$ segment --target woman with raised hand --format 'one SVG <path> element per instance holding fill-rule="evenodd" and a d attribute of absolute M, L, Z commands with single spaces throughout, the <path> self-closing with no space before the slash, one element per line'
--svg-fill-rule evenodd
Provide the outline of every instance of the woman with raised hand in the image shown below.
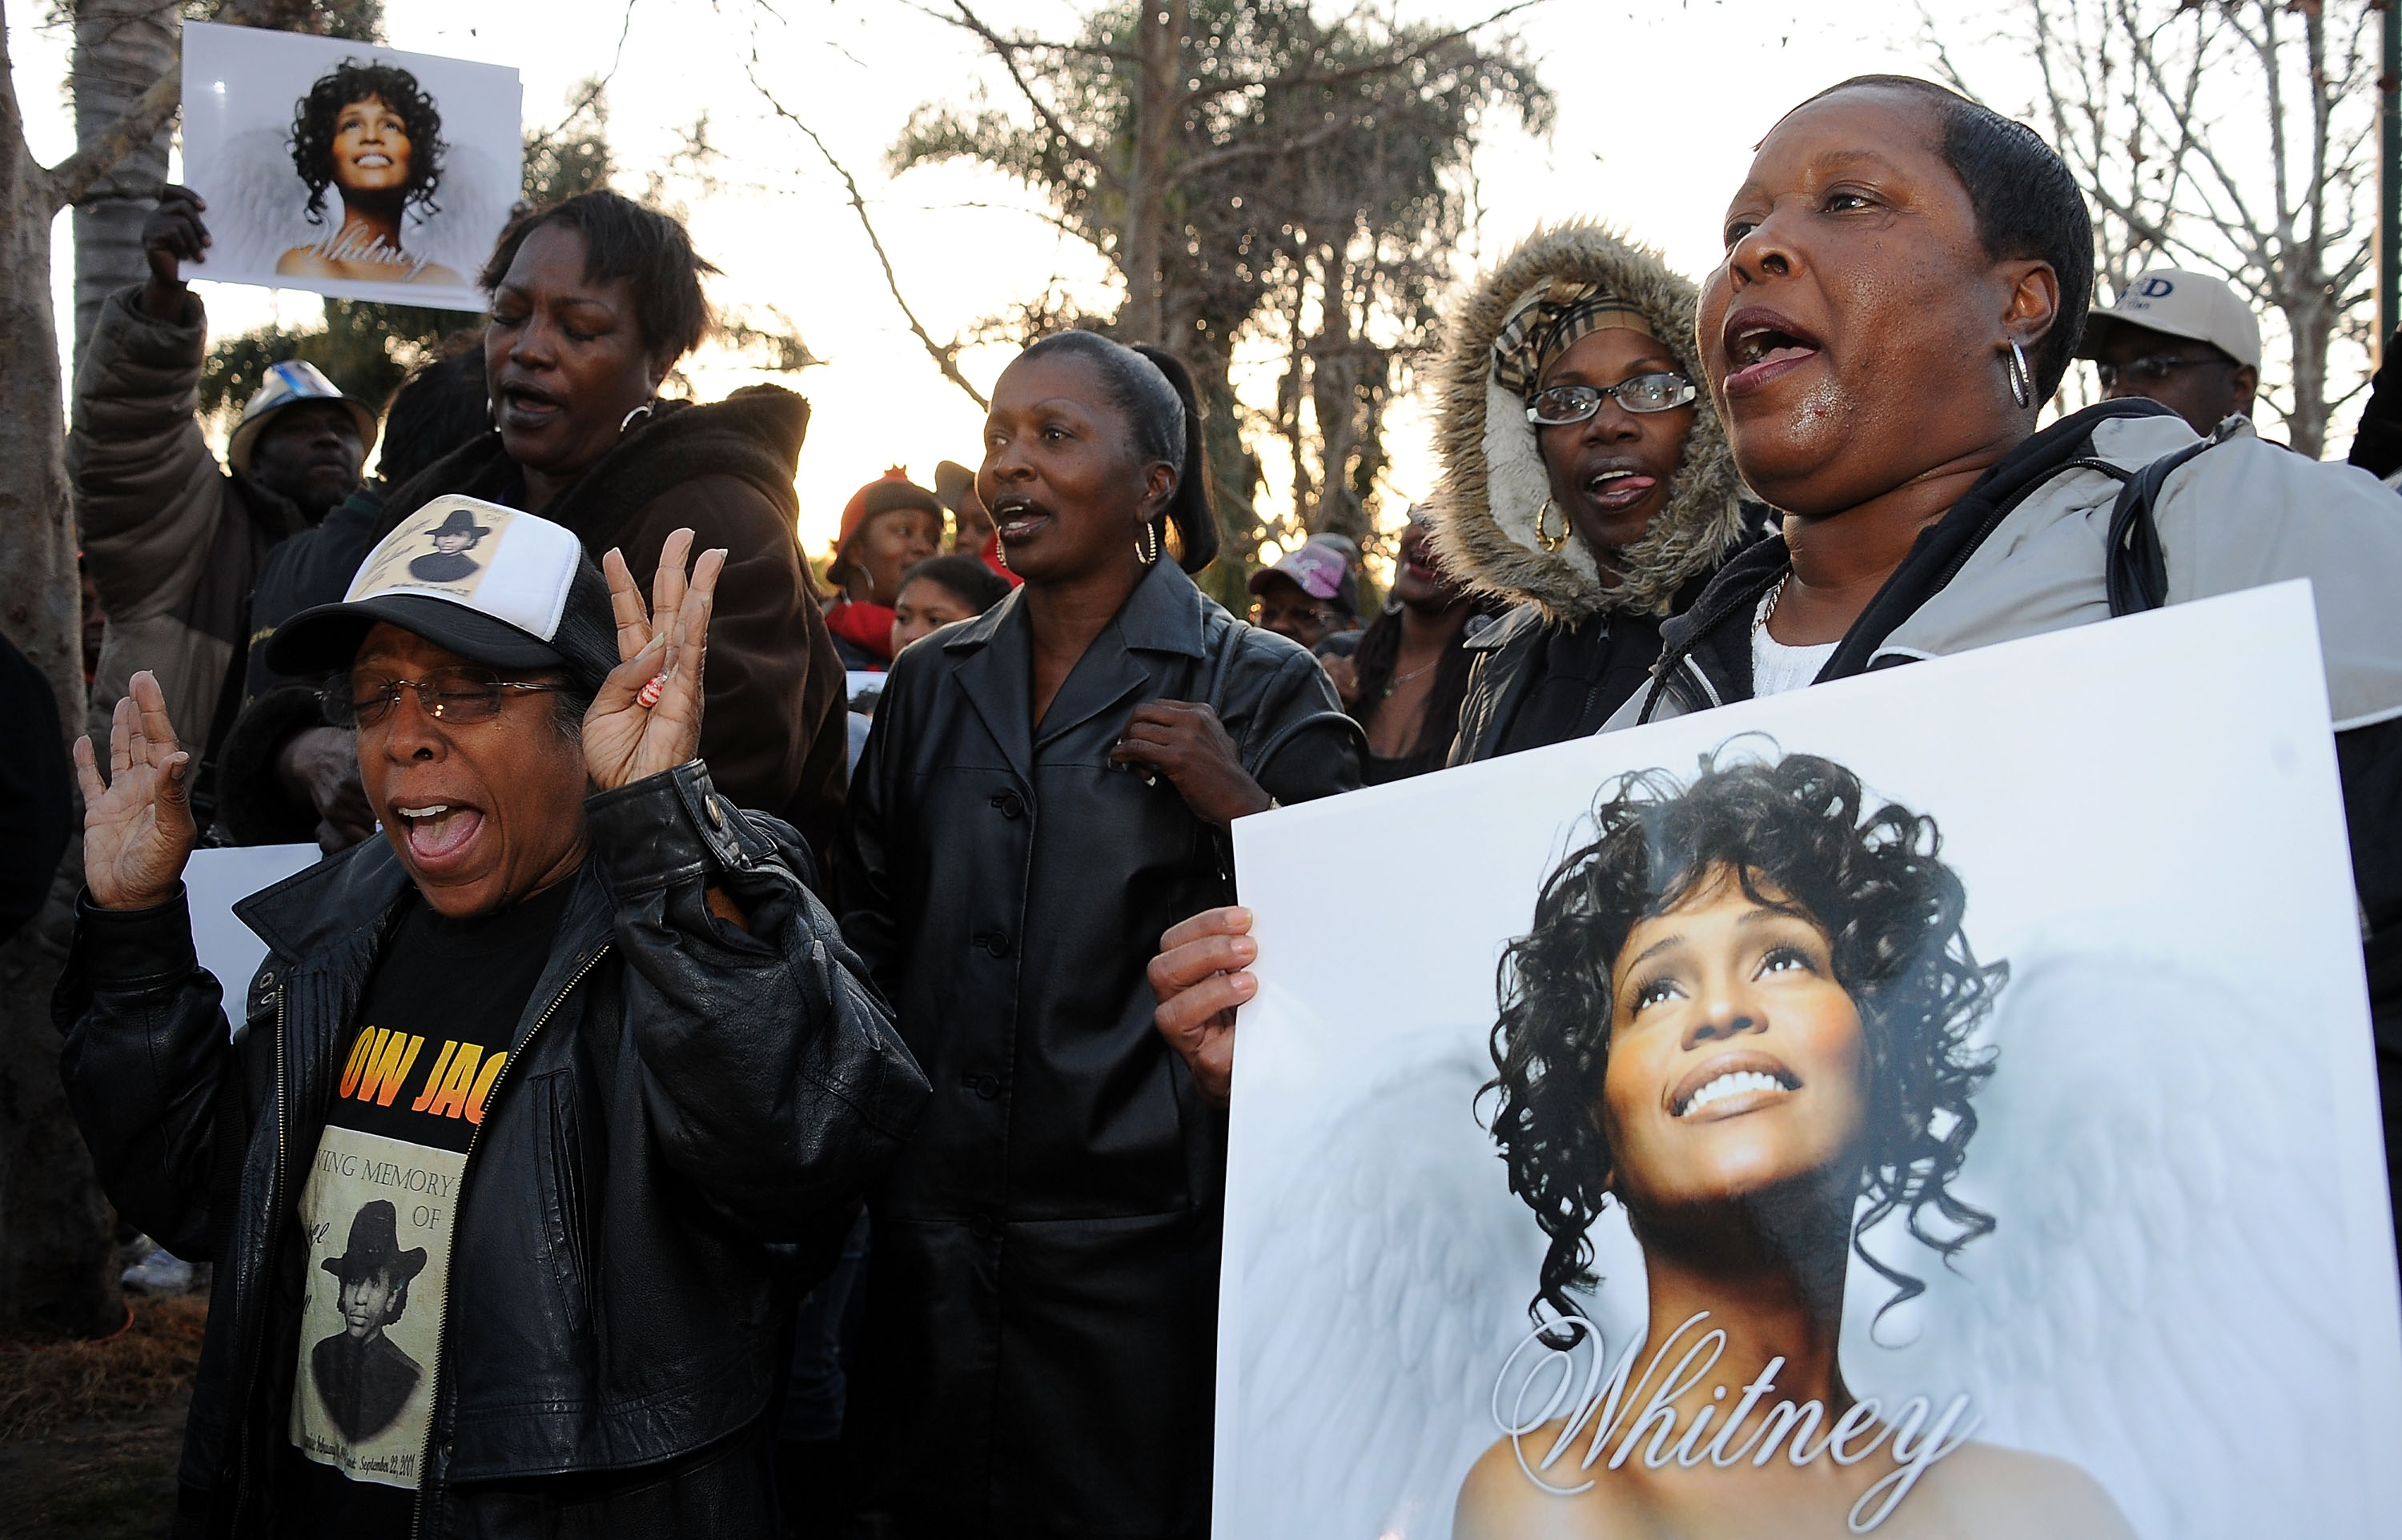
<path fill-rule="evenodd" d="M 1358 787 L 1364 746 L 1316 662 L 1299 646 L 1236 621 L 1191 583 L 1218 545 L 1190 378 L 1170 355 L 1073 331 L 1040 340 L 1005 369 L 994 389 L 978 488 L 1022 587 L 984 613 L 898 654 L 852 786 L 837 885 L 846 936 L 895 1003 L 901 1031 L 938 1090 L 903 1163 L 870 1201 L 874 1232 L 852 1428 L 871 1453 L 864 1506 L 895 1534 L 1207 1535 L 1224 1119 L 1154 1031 L 1144 968 L 1169 922 L 1233 897 L 1228 824 L 1245 814 Z"/>

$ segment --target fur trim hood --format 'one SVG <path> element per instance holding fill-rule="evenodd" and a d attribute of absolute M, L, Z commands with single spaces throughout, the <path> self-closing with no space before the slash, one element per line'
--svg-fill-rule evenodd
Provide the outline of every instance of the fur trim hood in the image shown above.
<path fill-rule="evenodd" d="M 1740 483 L 1723 429 L 1705 388 L 1694 404 L 1694 421 L 1666 503 L 1644 538 L 1622 552 L 1622 582 L 1604 587 L 1593 554 L 1579 538 L 1549 553 L 1535 542 L 1536 520 L 1549 495 L 1549 480 L 1519 397 L 1493 379 L 1492 346 L 1516 301 L 1547 278 L 1602 284 L 1646 316 L 1691 379 L 1703 382 L 1695 349 L 1697 290 L 1656 254 L 1594 222 L 1573 221 L 1537 231 L 1456 303 L 1434 373 L 1439 476 L 1432 497 L 1436 550 L 1473 590 L 1537 606 L 1547 620 L 1575 624 L 1613 609 L 1665 615 L 1681 587 L 1719 564 L 1744 530 Z"/>

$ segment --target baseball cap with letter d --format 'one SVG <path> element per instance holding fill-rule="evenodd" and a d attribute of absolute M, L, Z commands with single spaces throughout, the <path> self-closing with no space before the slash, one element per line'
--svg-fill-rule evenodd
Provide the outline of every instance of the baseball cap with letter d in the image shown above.
<path fill-rule="evenodd" d="M 2239 364 L 2258 367 L 2263 353 L 2258 319 L 2226 282 L 2204 274 L 2165 268 L 2150 269 L 2128 283 L 2111 309 L 2091 313 L 2077 356 L 2097 359 L 2119 325 L 2130 324 L 2176 337 L 2201 341 L 2218 349 Z"/>

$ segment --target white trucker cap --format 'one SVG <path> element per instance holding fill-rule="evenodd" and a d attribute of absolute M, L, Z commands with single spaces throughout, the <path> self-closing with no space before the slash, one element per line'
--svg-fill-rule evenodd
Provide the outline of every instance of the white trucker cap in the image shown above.
<path fill-rule="evenodd" d="M 308 675 L 347 668 L 365 633 L 379 622 L 389 622 L 476 663 L 497 667 L 564 668 L 584 687 L 595 688 L 619 662 L 607 583 L 570 529 L 536 516 L 463 495 L 437 498 L 404 518 L 380 541 L 360 567 L 342 602 L 305 610 L 283 623 L 267 643 L 267 663 L 281 674 Z"/>
<path fill-rule="evenodd" d="M 2112 308 L 2091 313 L 2077 356 L 2095 359 L 2120 324 L 2131 324 L 2177 337 L 2207 342 L 2242 364 L 2258 367 L 2263 354 L 2258 319 L 2225 282 L 2208 275 L 2164 268 L 2147 270 L 2127 285 Z"/>

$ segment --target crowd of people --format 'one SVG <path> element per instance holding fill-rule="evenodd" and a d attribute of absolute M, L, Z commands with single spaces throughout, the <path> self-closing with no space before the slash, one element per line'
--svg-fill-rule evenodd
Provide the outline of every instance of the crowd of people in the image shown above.
<path fill-rule="evenodd" d="M 192 412 L 208 326 L 186 278 L 210 244 L 202 200 L 169 187 L 145 233 L 150 278 L 107 300 L 76 384 L 70 457 L 90 582 L 107 622 L 78 752 L 86 882 L 58 1005 L 69 1095 L 118 1214 L 180 1259 L 214 1264 L 208 1337 L 179 1479 L 190 1534 L 1204 1535 L 1208 1532 L 1216 1307 L 1236 1011 L 1259 987 L 1229 826 L 1268 808 L 2289 576 L 2313 580 L 2351 832 L 2391 1151 L 2402 1135 L 2402 337 L 2376 377 L 2348 467 L 2309 461 L 2254 433 L 2259 325 L 2216 279 L 2160 268 L 2098 309 L 2083 194 L 2039 135 L 1926 81 L 1873 76 L 1830 88 L 1776 123 L 1729 202 L 1723 262 L 1699 282 L 1569 207 L 1464 288 L 1429 378 L 1440 481 L 1397 533 L 1386 601 L 1363 614 L 1364 553 L 1318 533 L 1250 577 L 1248 624 L 1192 581 L 1222 553 L 1194 384 L 1172 352 L 1074 329 L 1034 340 L 996 380 L 979 459 L 863 485 L 819 567 L 794 534 L 808 403 L 765 385 L 708 404 L 661 397 L 670 370 L 709 334 L 708 264 L 671 215 L 605 191 L 522 214 L 482 268 L 486 324 L 437 349 L 380 415 L 297 360 L 275 365 L 217 460 Z M 269 950 L 255 978 L 216 980 L 197 965 L 182 872 L 197 846 L 316 841 L 326 859 L 240 907 Z M 2083 358 L 2103 399 L 2044 426 L 2038 415 Z M 65 794 L 11 763 L 0 789 L 62 823 Z"/>

